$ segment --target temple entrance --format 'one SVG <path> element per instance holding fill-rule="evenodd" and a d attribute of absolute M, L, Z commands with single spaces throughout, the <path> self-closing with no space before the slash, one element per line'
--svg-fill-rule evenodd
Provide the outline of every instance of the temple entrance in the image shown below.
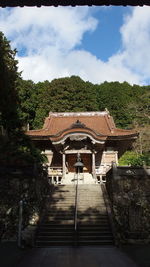
<path fill-rule="evenodd" d="M 80 157 L 81 155 L 81 159 L 84 165 L 83 170 L 84 173 L 89 172 L 87 173 L 91 173 L 92 171 L 92 159 L 91 154 L 81 154 Z M 76 171 L 74 165 L 76 163 L 77 159 L 77 154 L 69 154 L 67 155 L 66 156 L 66 166 L 68 170 L 68 172 L 74 172 Z"/>

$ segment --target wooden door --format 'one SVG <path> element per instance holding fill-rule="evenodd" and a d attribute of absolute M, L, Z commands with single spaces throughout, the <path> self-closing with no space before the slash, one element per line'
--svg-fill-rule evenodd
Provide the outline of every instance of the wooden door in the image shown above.
<path fill-rule="evenodd" d="M 82 161 L 84 165 L 83 170 L 83 172 L 87 172 L 91 173 L 92 171 L 92 159 L 91 154 L 80 154 L 81 158 Z M 66 165 L 67 167 L 69 172 L 74 172 L 76 171 L 74 165 L 76 163 L 77 159 L 77 154 L 69 154 L 67 155 L 66 156 Z"/>

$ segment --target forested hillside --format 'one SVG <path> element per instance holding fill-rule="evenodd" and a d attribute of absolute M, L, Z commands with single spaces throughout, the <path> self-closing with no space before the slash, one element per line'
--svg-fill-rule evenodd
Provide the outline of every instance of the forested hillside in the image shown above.
<path fill-rule="evenodd" d="M 116 82 L 105 82 L 101 84 L 92 84 L 92 83 L 83 81 L 80 77 L 74 76 L 71 77 L 61 78 L 50 81 L 40 82 L 36 84 L 31 81 L 25 81 L 21 79 L 19 81 L 18 91 L 20 100 L 20 117 L 25 129 L 29 123 L 31 129 L 37 129 L 42 127 L 45 118 L 50 111 L 56 112 L 79 111 L 102 111 L 107 108 L 114 119 L 117 127 L 128 129 L 135 128 L 140 134 L 138 139 L 133 148 L 134 152 L 140 154 L 149 152 L 150 148 L 150 86 L 131 85 L 126 82 L 122 83 Z M 139 161 L 143 163 L 143 158 Z"/>
<path fill-rule="evenodd" d="M 106 108 L 108 109 L 115 120 L 117 126 L 123 128 L 128 128 L 148 125 L 150 121 L 150 86 L 145 86 L 131 85 L 125 82 L 124 83 L 114 82 L 105 82 L 101 84 L 92 84 L 92 83 L 83 81 L 80 77 L 74 76 L 70 77 L 56 79 L 50 82 L 49 81 L 41 82 L 35 84 L 31 81 L 25 81 L 20 79 L 18 89 L 20 100 L 20 115 L 24 125 L 28 123 L 30 124 L 30 128 L 33 129 L 42 127 L 44 119 L 50 111 L 56 112 L 77 111 L 102 111 Z"/>

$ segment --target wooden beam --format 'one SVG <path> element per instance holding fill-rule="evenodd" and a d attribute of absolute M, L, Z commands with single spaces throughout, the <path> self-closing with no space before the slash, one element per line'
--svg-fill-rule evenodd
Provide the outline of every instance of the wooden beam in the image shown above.
<path fill-rule="evenodd" d="M 91 6 L 93 5 L 98 6 L 110 6 L 108 5 L 120 6 L 118 5 L 125 6 L 129 5 L 132 6 L 141 6 L 146 5 L 150 6 L 150 1 L 148 0 L 0 0 L 0 7 L 14 7 L 18 6 L 22 7 L 27 6 L 35 6 L 39 7 L 44 6 L 84 6 L 86 5 Z"/>

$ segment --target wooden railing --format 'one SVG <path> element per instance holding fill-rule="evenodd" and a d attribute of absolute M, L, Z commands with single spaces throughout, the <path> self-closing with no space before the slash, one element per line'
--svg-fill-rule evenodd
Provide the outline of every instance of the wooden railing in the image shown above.
<path fill-rule="evenodd" d="M 62 175 L 63 171 L 62 172 L 62 167 L 58 167 L 56 166 L 54 167 L 48 167 L 48 174 L 51 175 Z"/>
<path fill-rule="evenodd" d="M 58 166 L 52 167 L 48 166 L 48 170 L 49 182 L 51 184 L 62 184 L 62 180 L 63 174 L 62 167 L 56 167 Z"/>

